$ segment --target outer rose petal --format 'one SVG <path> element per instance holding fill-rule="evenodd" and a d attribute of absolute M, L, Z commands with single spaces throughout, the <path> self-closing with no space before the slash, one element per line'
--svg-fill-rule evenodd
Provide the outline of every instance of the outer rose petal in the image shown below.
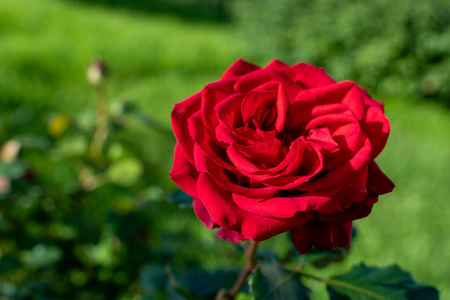
<path fill-rule="evenodd" d="M 383 173 L 375 162 L 372 162 L 369 166 L 369 174 L 368 178 L 367 187 L 370 192 L 374 194 L 380 195 L 385 194 L 391 192 L 394 188 L 395 186 L 393 182 Z"/>
<path fill-rule="evenodd" d="M 247 93 L 251 91 L 261 85 L 267 82 L 271 81 L 275 81 L 280 82 L 283 86 L 284 90 L 287 95 L 291 97 L 299 91 L 302 88 L 278 72 L 273 68 L 269 65 L 263 69 L 258 70 L 244 75 L 240 77 L 236 82 L 234 89 L 237 92 Z"/>
<path fill-rule="evenodd" d="M 198 194 L 195 186 L 198 179 L 199 173 L 191 163 L 187 160 L 183 151 L 179 143 L 177 143 L 175 147 L 174 160 L 173 168 L 170 174 L 171 179 L 182 189 L 188 194 L 194 198 L 198 198 Z"/>
<path fill-rule="evenodd" d="M 217 164 L 221 167 L 230 170 L 234 170 L 236 167 L 229 163 L 224 149 L 219 145 L 215 143 L 209 132 L 204 128 L 201 116 L 201 112 L 199 111 L 189 118 L 188 123 L 188 127 L 189 133 L 195 141 L 195 146 L 199 146 L 205 152 L 202 152 L 209 157 Z M 194 161 L 198 160 L 194 156 Z M 196 161 L 194 165 L 197 165 Z"/>
<path fill-rule="evenodd" d="M 272 60 L 265 68 L 270 67 L 278 71 L 279 72 L 285 68 L 290 68 L 290 66 L 276 59 Z"/>
<path fill-rule="evenodd" d="M 234 243 L 238 243 L 243 241 L 247 239 L 246 237 L 233 230 L 228 229 L 224 228 L 221 228 L 220 230 L 216 232 L 216 235 L 217 237 L 230 242 Z"/>
<path fill-rule="evenodd" d="M 372 150 L 370 155 L 372 160 L 379 154 L 386 144 L 390 129 L 390 124 L 384 113 L 383 108 L 378 106 L 369 106 L 367 109 L 366 116 L 363 124 L 362 125 L 362 130 L 366 133 L 370 140 L 372 145 Z"/>
<path fill-rule="evenodd" d="M 323 176 L 311 182 L 305 183 L 296 188 L 304 191 L 318 191 L 328 189 L 343 184 L 350 178 L 365 166 L 370 161 L 369 156 L 371 148 L 370 141 L 366 138 L 364 142 L 364 146 L 360 148 L 356 154 L 348 161 L 336 168 L 331 170 Z"/>
<path fill-rule="evenodd" d="M 280 69 L 280 72 L 292 80 L 299 83 L 303 86 L 307 88 L 312 88 L 325 86 L 334 84 L 336 83 L 322 68 L 318 68 L 312 65 L 305 63 L 299 63 L 291 67 Z"/>
<path fill-rule="evenodd" d="M 235 82 L 236 82 L 236 78 L 231 78 L 219 81 L 206 85 L 202 92 L 201 111 L 203 121 L 204 125 L 209 131 L 212 135 L 215 131 L 215 127 L 219 124 L 215 111 L 215 106 L 227 98 L 234 93 L 233 87 Z"/>
<path fill-rule="evenodd" d="M 330 251 L 334 248 L 339 247 L 349 248 L 350 244 L 352 228 L 352 222 L 334 223 L 326 223 L 314 220 L 311 220 L 302 226 L 290 231 L 291 237 L 294 245 L 301 254 L 307 253 L 313 245 L 314 246 L 319 249 Z"/>
<path fill-rule="evenodd" d="M 174 110 L 172 111 L 171 116 L 172 125 L 175 137 L 183 150 L 185 154 L 187 159 L 193 164 L 194 163 L 193 154 L 193 148 L 194 142 L 192 138 L 189 133 L 187 125 L 187 120 L 200 109 L 201 101 L 201 93 L 199 92 L 179 103 L 175 104 Z"/>
<path fill-rule="evenodd" d="M 369 193 L 369 195 L 363 200 L 365 201 L 358 202 L 341 212 L 337 212 L 333 214 L 328 215 L 318 214 L 317 219 L 327 223 L 331 223 L 351 221 L 358 219 L 363 218 L 370 214 L 373 206 L 378 200 L 378 195 L 374 195 Z"/>
<path fill-rule="evenodd" d="M 244 195 L 233 194 L 233 200 L 239 207 L 249 212 L 263 216 L 278 218 L 288 218 L 292 217 L 299 212 L 309 212 L 320 211 L 322 206 L 324 206 L 333 199 L 339 190 L 339 188 L 335 188 L 333 189 L 311 193 L 306 193 L 303 195 L 288 197 L 253 198 L 250 198 Z"/>
<path fill-rule="evenodd" d="M 246 62 L 240 58 L 235 62 L 234 62 L 226 72 L 222 75 L 221 80 L 231 77 L 243 75 L 250 72 L 260 69 L 261 68 L 253 64 Z"/>
<path fill-rule="evenodd" d="M 213 221 L 206 208 L 201 201 L 194 197 L 193 202 L 193 208 L 196 215 L 204 224 L 206 228 L 211 230 L 212 229 L 218 227 L 218 225 Z"/>

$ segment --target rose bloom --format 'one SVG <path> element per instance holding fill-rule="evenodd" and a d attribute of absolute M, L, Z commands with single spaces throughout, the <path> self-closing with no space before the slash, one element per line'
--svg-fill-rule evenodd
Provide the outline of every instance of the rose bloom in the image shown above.
<path fill-rule="evenodd" d="M 193 208 L 197 216 L 208 229 L 218 228 L 217 237 L 232 242 L 238 242 L 248 239 L 262 241 L 289 230 L 294 245 L 300 253 L 307 253 L 312 246 L 329 251 L 335 247 L 349 247 L 353 220 L 368 216 L 379 195 L 391 192 L 395 185 L 381 172 L 374 160 L 386 144 L 390 126 L 383 110 L 383 104 L 371 98 L 366 91 L 352 81 L 336 82 L 321 69 L 305 63 L 289 66 L 277 60 L 262 68 L 239 59 L 224 73 L 220 80 L 209 84 L 201 91 L 175 105 L 172 115 L 172 124 L 177 143 L 175 147 L 173 168 L 170 175 L 173 181 L 193 198 Z"/>

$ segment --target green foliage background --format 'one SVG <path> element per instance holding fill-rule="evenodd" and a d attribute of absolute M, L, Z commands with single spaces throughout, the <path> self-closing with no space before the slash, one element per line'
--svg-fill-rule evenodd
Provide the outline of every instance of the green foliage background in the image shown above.
<path fill-rule="evenodd" d="M 354 80 L 380 95 L 401 95 L 411 97 L 431 97 L 449 105 L 450 90 L 448 86 L 450 62 L 450 0 L 414 1 L 406 0 L 392 1 L 386 0 L 350 1 L 328 0 L 311 1 L 303 0 L 244 0 L 235 2 L 236 6 L 235 13 L 249 43 L 248 53 L 253 60 L 266 61 L 274 57 L 278 57 L 291 63 L 304 60 L 324 68 L 339 80 Z"/>
<path fill-rule="evenodd" d="M 0 295 L 32 300 L 37 294 L 50 299 L 119 299 L 171 297 L 157 294 L 156 274 L 175 274 L 180 281 L 188 267 L 201 266 L 212 274 L 218 267 L 227 266 L 222 272 L 234 274 L 243 261 L 240 248 L 219 240 L 198 221 L 190 209 L 184 210 L 165 200 L 176 188 L 169 178 L 174 143 L 169 118 L 173 105 L 220 77 L 221 73 L 238 57 L 264 64 L 276 57 L 291 63 L 300 60 L 325 66 L 334 78 L 356 80 L 386 103 L 386 111 L 392 125 L 392 133 L 386 149 L 377 160 L 381 167 L 398 186 L 393 193 L 382 197 L 368 218 L 355 222 L 358 232 L 347 260 L 315 271 L 325 276 L 349 270 L 351 265 L 363 261 L 369 265 L 384 265 L 396 263 L 413 274 L 416 280 L 438 286 L 443 300 L 450 297 L 449 267 L 446 262 L 450 261 L 449 218 L 450 174 L 447 167 L 450 163 L 450 112 L 429 99 L 411 100 L 420 97 L 421 70 L 439 79 L 439 87 L 449 86 L 446 69 L 449 58 L 445 44 L 448 28 L 439 34 L 423 33 L 421 39 L 430 38 L 427 43 L 419 43 L 416 52 L 400 57 L 397 42 L 408 38 L 403 28 L 388 24 L 403 21 L 403 12 L 382 13 L 389 3 L 374 2 L 380 11 L 376 24 L 362 21 L 370 6 L 359 2 L 349 11 L 331 9 L 328 1 L 303 3 L 303 9 L 298 13 L 290 0 L 267 2 L 265 16 L 250 1 L 243 1 L 238 23 L 227 21 L 228 11 L 213 5 L 210 11 L 193 18 L 181 1 L 168 1 L 166 6 L 127 7 L 123 1 L 83 1 L 26 0 L 0 2 L 0 145 L 13 138 L 21 141 L 22 147 L 15 165 L 1 165 L 11 178 L 11 192 L 0 197 Z M 86 69 L 92 60 L 101 56 L 112 71 L 106 85 L 111 109 L 111 133 L 101 160 L 94 159 L 86 153 L 94 129 L 95 91 L 85 80 Z M 262 243 L 262 249 L 281 256 L 289 246 L 288 238 L 283 235 Z M 370 25 L 375 35 L 391 30 L 390 38 L 380 44 L 364 37 L 363 30 Z M 94 188 L 86 188 L 79 179 L 81 171 L 87 169 L 101 183 Z M 61 135 L 52 134 L 48 126 L 58 120 L 69 120 Z M 306 280 L 309 286 L 317 289 L 313 299 L 324 299 L 326 292 L 324 285 Z M 419 53 L 439 53 L 443 57 L 436 61 L 416 58 Z M 446 11 L 445 2 L 432 2 L 423 6 Z M 300 34 L 305 34 L 313 44 L 300 48 Z M 422 14 L 434 20 L 440 18 L 423 10 Z M 429 28 L 425 20 L 413 28 Z M 331 22 L 338 12 L 342 13 L 335 24 Z M 351 41 L 357 48 L 346 45 Z M 299 18 L 285 17 L 294 14 Z M 337 29 L 330 33 L 330 26 Z"/>

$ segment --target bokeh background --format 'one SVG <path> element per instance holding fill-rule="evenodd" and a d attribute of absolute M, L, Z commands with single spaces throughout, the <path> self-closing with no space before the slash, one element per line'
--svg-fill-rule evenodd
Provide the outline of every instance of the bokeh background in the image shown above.
<path fill-rule="evenodd" d="M 436 286 L 445 300 L 450 298 L 450 131 L 450 0 L 411 1 L 265 0 L 23 0 L 0 2 L 0 299 L 182 299 L 183 288 L 166 288 L 167 278 L 182 283 L 196 276 L 197 286 L 189 285 L 192 293 L 201 299 L 210 299 L 218 288 L 229 285 L 242 263 L 242 248 L 217 239 L 195 217 L 189 206 L 189 198 L 179 192 L 169 177 L 175 140 L 170 129 L 170 115 L 173 105 L 218 79 L 223 71 L 239 57 L 264 66 L 275 57 L 291 64 L 304 61 L 323 67 L 337 80 L 354 80 L 383 102 L 392 127 L 388 144 L 376 161 L 397 186 L 393 193 L 381 197 L 368 218 L 356 221 L 357 233 L 347 260 L 314 271 L 324 276 L 344 272 L 359 262 L 382 266 L 396 264 L 411 272 L 416 280 Z M 95 59 L 103 59 L 108 69 L 106 80 L 95 86 L 86 80 L 86 70 Z M 288 235 L 282 235 L 262 243 L 263 250 L 282 257 L 290 246 Z M 316 283 L 312 299 L 326 299 L 325 287 Z M 107 132 L 107 140 L 98 139 L 99 127 Z M 205 282 L 206 278 L 216 278 L 215 282 Z"/>

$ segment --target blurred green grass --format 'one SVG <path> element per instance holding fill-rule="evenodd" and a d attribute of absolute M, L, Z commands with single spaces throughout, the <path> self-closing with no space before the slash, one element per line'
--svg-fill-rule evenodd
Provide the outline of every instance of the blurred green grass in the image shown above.
<path fill-rule="evenodd" d="M 2 92 L 2 106 L 32 105 L 37 108 L 46 109 L 50 108 L 70 112 L 94 106 L 93 99 L 84 98 L 91 90 L 85 79 L 85 69 L 95 57 L 102 57 L 113 71 L 109 85 L 111 95 L 139 99 L 146 112 L 154 112 L 160 109 L 169 110 L 174 102 L 195 91 L 200 86 L 207 83 L 211 77 L 217 76 L 233 61 L 238 57 L 241 44 L 233 36 L 231 28 L 207 22 L 199 23 L 181 21 L 169 15 L 163 16 L 134 13 L 130 11 L 64 1 L 38 1 L 28 0 L 20 3 L 10 2 L 1 3 L 0 18 L 0 58 L 1 62 L 0 85 Z"/>
<path fill-rule="evenodd" d="M 232 24 L 182 21 L 170 15 L 154 15 L 74 2 L 49 0 L 0 1 L 0 116 L 20 107 L 31 109 L 41 116 L 55 111 L 69 114 L 94 111 L 95 95 L 85 79 L 85 71 L 90 62 L 97 57 L 104 59 L 112 71 L 108 84 L 108 91 L 112 99 L 134 99 L 141 109 L 170 130 L 170 114 L 173 104 L 199 90 L 207 83 L 218 79 L 220 75 L 242 52 L 246 42 L 239 39 Z M 396 263 L 413 274 L 417 280 L 436 285 L 441 292 L 442 299 L 450 298 L 449 266 L 450 256 L 450 209 L 446 201 L 450 196 L 450 113 L 441 107 L 429 102 L 415 102 L 408 99 L 381 99 L 386 101 L 386 111 L 392 125 L 392 133 L 386 149 L 377 160 L 381 167 L 397 185 L 393 193 L 382 197 L 369 217 L 356 222 L 359 234 L 354 243 L 349 260 L 341 266 L 336 266 L 333 271 L 341 271 L 360 261 L 373 265 L 384 265 Z M 169 172 L 172 149 L 156 150 L 165 160 L 162 169 L 163 176 Z M 44 130 L 39 117 L 30 120 L 25 130 Z M 210 253 L 208 261 L 223 254 Z M 149 147 L 160 147 L 158 143 L 151 143 L 149 138 Z M 269 248 L 271 240 L 262 243 Z M 180 224 L 190 226 L 191 220 Z"/>

